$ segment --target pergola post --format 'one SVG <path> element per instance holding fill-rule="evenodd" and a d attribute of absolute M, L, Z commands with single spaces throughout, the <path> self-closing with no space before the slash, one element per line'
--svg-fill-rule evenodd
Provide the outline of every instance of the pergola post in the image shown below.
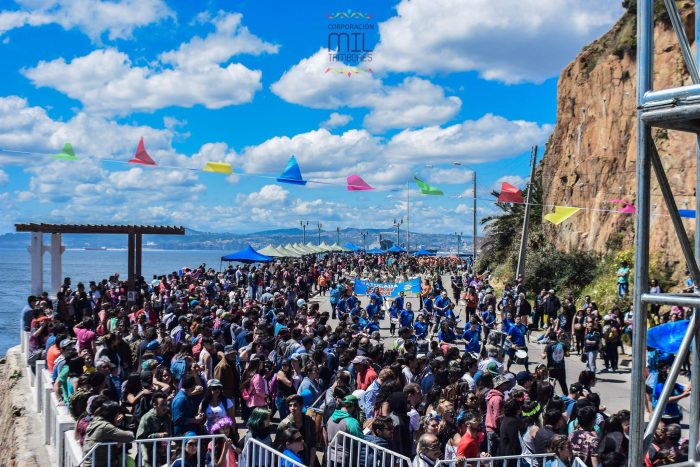
<path fill-rule="evenodd" d="M 60 289 L 62 282 L 62 253 L 66 250 L 61 244 L 61 233 L 52 233 L 51 236 L 50 250 L 51 262 L 51 277 L 50 279 L 51 283 L 50 292 L 55 295 Z"/>
<path fill-rule="evenodd" d="M 32 267 L 31 272 L 31 295 L 40 295 L 43 291 L 43 255 L 44 251 L 43 238 L 43 232 L 31 232 L 31 243 L 28 249 L 31 256 L 31 263 Z"/>
<path fill-rule="evenodd" d="M 134 287 L 135 279 L 134 275 L 135 267 L 135 233 L 129 231 L 128 236 L 128 269 L 127 273 L 128 281 L 128 288 L 131 289 Z"/>
<path fill-rule="evenodd" d="M 142 233 L 135 233 L 135 271 L 134 269 L 135 276 L 135 280 L 142 275 Z"/>

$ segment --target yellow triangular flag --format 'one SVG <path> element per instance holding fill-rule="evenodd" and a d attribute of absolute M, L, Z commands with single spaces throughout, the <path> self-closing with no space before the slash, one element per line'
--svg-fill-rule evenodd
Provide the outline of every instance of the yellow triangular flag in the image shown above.
<path fill-rule="evenodd" d="M 226 174 L 232 174 L 233 172 L 231 164 L 223 162 L 207 162 L 203 170 L 207 172 L 212 172 Z"/>
<path fill-rule="evenodd" d="M 574 207 L 559 206 L 555 206 L 553 213 L 545 214 L 544 218 L 549 221 L 556 225 L 560 224 L 567 219 L 572 216 L 580 210 L 580 208 Z"/>

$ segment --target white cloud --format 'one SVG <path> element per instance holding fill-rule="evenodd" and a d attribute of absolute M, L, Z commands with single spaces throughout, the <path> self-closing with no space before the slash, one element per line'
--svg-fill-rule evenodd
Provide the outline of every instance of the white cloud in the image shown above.
<path fill-rule="evenodd" d="M 238 194 L 236 198 L 236 202 L 243 205 L 261 208 L 270 208 L 277 209 L 286 203 L 290 192 L 278 185 L 264 185 L 259 191 L 248 194 Z"/>
<path fill-rule="evenodd" d="M 214 64 L 193 69 L 164 69 L 133 66 L 127 55 L 112 48 L 94 51 L 85 56 L 76 58 L 68 63 L 62 58 L 47 62 L 42 61 L 36 67 L 22 71 L 36 86 L 51 87 L 82 103 L 87 112 L 112 114 L 126 114 L 136 111 L 151 111 L 172 106 L 191 107 L 198 104 L 213 109 L 250 102 L 256 91 L 261 88 L 261 71 L 252 70 L 239 63 L 232 63 L 225 67 Z"/>
<path fill-rule="evenodd" d="M 272 91 L 288 102 L 315 108 L 324 108 L 331 109 L 343 107 L 354 108 L 369 108 L 370 112 L 364 119 L 364 126 L 375 133 L 395 128 L 406 128 L 441 124 L 449 120 L 457 114 L 461 107 L 461 100 L 456 96 L 447 97 L 441 87 L 421 78 L 409 77 L 396 86 L 387 86 L 379 79 L 370 73 L 361 73 L 348 76 L 327 71 L 332 67 L 343 67 L 343 63 L 331 62 L 325 49 L 321 49 L 310 57 L 303 59 L 284 73 L 282 77 L 270 87 Z"/>
<path fill-rule="evenodd" d="M 524 189 L 529 177 L 522 177 L 518 175 L 510 175 L 506 176 L 503 176 L 496 180 L 492 186 L 493 190 L 500 191 L 502 183 L 505 182 L 510 184 L 520 189 Z"/>
<path fill-rule="evenodd" d="M 466 205 L 467 204 L 459 204 L 455 209 L 455 213 L 458 214 L 468 214 L 472 213 L 472 209 L 471 207 Z"/>
<path fill-rule="evenodd" d="M 472 177 L 472 171 L 468 169 L 452 168 L 436 168 L 429 171 L 429 181 L 433 183 L 450 184 L 463 184 L 471 181 Z"/>
<path fill-rule="evenodd" d="M 320 127 L 323 128 L 330 129 L 344 126 L 348 124 L 352 120 L 352 116 L 335 112 L 330 114 L 328 119 L 320 124 Z"/>
<path fill-rule="evenodd" d="M 231 13 L 219 12 L 217 16 L 211 20 L 216 30 L 205 38 L 195 37 L 190 42 L 181 44 L 177 50 L 162 53 L 159 57 L 160 61 L 165 64 L 170 64 L 183 69 L 194 69 L 216 63 L 223 63 L 235 55 L 244 54 L 259 55 L 263 53 L 278 53 L 279 46 L 265 42 L 251 33 L 242 23 L 243 16 L 239 13 Z"/>
<path fill-rule="evenodd" d="M 0 185 L 3 185 L 8 183 L 10 179 L 9 180 L 9 176 L 4 170 L 0 170 Z"/>
<path fill-rule="evenodd" d="M 388 143 L 387 152 L 389 156 L 407 161 L 418 160 L 425 162 L 451 162 L 456 159 L 464 163 L 492 162 L 501 159 L 514 156 L 528 149 L 531 145 L 544 140 L 554 128 L 549 124 L 538 125 L 537 123 L 518 120 L 512 121 L 499 116 L 488 114 L 477 120 L 470 120 L 443 128 L 436 126 L 413 130 L 405 130 L 394 136 Z"/>
<path fill-rule="evenodd" d="M 30 191 L 19 191 L 14 193 L 14 199 L 18 202 L 25 202 L 33 200 L 36 196 Z"/>
<path fill-rule="evenodd" d="M 511 83 L 526 81 L 540 82 L 559 73 L 563 66 L 575 57 L 582 47 L 608 30 L 623 12 L 619 1 L 603 0 L 532 0 L 525 2 L 518 0 L 402 0 L 396 7 L 397 15 L 379 25 L 380 41 L 374 51 L 373 69 L 381 71 L 430 73 L 476 71 L 484 78 Z"/>
<path fill-rule="evenodd" d="M 174 14 L 163 0 L 14 0 L 23 9 L 0 11 L 0 34 L 25 26 L 37 26 L 55 23 L 60 25 L 65 29 L 78 28 L 97 43 L 105 32 L 110 40 L 130 38 L 134 29 L 174 16 Z"/>

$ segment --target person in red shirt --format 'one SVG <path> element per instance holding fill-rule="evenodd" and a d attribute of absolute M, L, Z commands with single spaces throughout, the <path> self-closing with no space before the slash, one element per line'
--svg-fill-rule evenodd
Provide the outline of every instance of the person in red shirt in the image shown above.
<path fill-rule="evenodd" d="M 356 389 L 366 390 L 374 380 L 376 380 L 378 375 L 371 365 L 369 360 L 365 357 L 361 356 L 357 356 L 352 361 L 356 377 Z"/>
<path fill-rule="evenodd" d="M 480 417 L 476 412 L 468 412 L 463 415 L 464 419 L 464 425 L 466 429 L 459 442 L 457 448 L 457 456 L 469 459 L 472 458 L 484 457 L 484 455 L 480 454 L 479 447 L 485 437 L 482 431 L 482 425 Z M 461 421 L 462 416 L 458 416 L 458 422 Z"/>

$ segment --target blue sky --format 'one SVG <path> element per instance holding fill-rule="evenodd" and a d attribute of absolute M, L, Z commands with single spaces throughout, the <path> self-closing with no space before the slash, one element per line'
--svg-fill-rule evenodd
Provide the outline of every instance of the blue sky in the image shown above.
<path fill-rule="evenodd" d="M 294 2 L 270 1 L 78 0 L 14 0 L 0 5 L 0 53 L 4 80 L 0 96 L 0 232 L 12 231 L 14 222 L 118 223 L 178 224 L 202 230 L 240 232 L 297 226 L 302 219 L 329 227 L 388 227 L 394 218 L 406 215 L 406 181 L 415 174 L 444 190 L 446 197 L 426 197 L 411 186 L 411 229 L 418 231 L 471 231 L 471 171 L 478 172 L 477 196 L 483 198 L 504 179 L 522 187 L 528 172 L 529 149 L 534 143 L 543 148 L 556 119 L 556 83 L 559 72 L 582 47 L 608 30 L 623 12 L 617 0 L 313 0 Z M 345 51 L 328 48 L 329 35 L 339 27 L 353 27 L 373 57 L 371 61 L 329 61 L 329 55 Z M 305 178 L 327 182 L 301 187 L 276 183 L 272 176 L 279 174 L 293 153 L 298 159 Z M 142 136 L 152 157 L 167 169 L 126 165 Z M 344 178 L 356 172 L 377 190 L 347 193 Z M 237 173 L 231 176 L 198 172 L 208 162 L 230 162 Z M 44 155 L 58 152 L 65 142 L 72 142 L 80 162 L 58 161 Z M 491 202 L 479 200 L 478 215 L 493 211 Z"/>

